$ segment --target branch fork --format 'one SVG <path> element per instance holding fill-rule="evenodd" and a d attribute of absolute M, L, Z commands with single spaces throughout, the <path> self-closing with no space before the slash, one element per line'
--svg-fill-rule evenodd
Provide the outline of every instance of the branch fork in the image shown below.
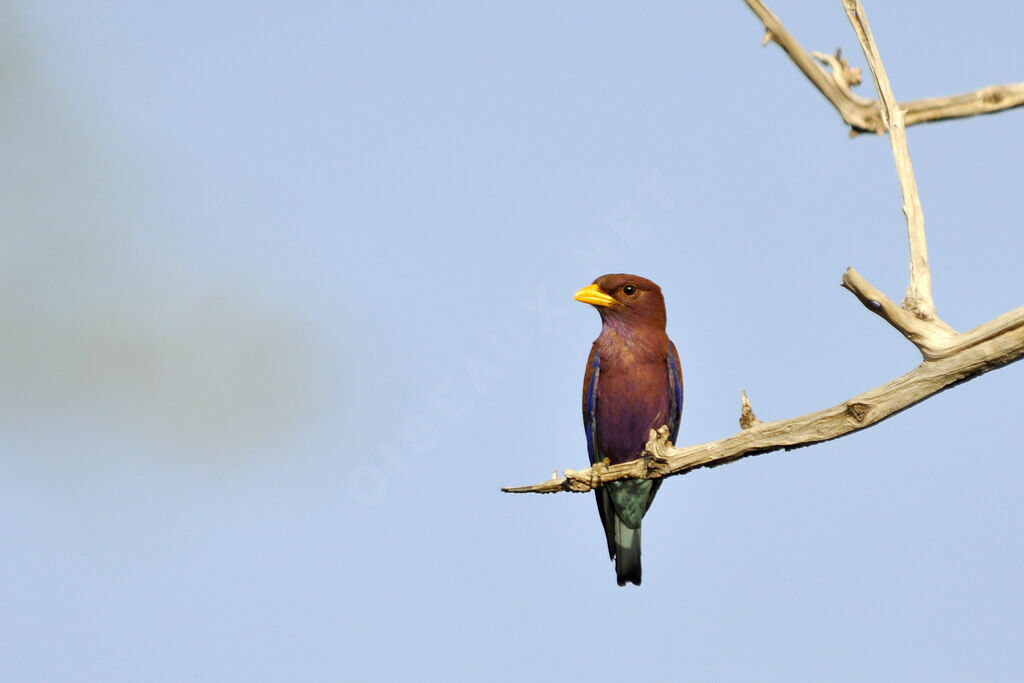
<path fill-rule="evenodd" d="M 851 69 L 838 51 L 834 56 L 818 52 L 807 53 L 761 0 L 745 0 L 746 4 L 761 21 L 765 28 L 762 46 L 774 41 L 835 108 L 849 128 L 851 136 L 869 132 L 884 134 L 887 129 L 884 113 L 885 106 L 878 101 L 866 99 L 852 92 L 851 87 L 859 83 L 859 69 Z M 906 114 L 906 125 L 987 114 L 1024 106 L 1024 82 L 986 87 L 964 94 L 905 102 L 899 106 Z M 831 68 L 830 74 L 815 63 L 815 59 Z"/>

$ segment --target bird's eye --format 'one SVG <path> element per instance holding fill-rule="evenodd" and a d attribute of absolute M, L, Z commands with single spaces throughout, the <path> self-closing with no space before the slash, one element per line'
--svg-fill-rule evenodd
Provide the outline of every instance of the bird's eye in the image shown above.
<path fill-rule="evenodd" d="M 631 284 L 627 284 L 623 286 L 622 290 L 625 295 L 631 297 L 636 295 L 638 290 L 636 286 Z"/>

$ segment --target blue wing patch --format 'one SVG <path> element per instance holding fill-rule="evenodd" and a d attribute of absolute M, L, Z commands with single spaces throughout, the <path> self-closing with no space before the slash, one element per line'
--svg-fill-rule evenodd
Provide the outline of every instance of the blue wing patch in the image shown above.
<path fill-rule="evenodd" d="M 681 373 L 677 361 L 677 352 L 673 343 L 669 340 L 669 351 L 667 360 L 670 388 L 670 410 L 669 421 L 670 439 L 675 445 L 680 425 L 680 417 L 683 401 L 683 390 Z"/>
<path fill-rule="evenodd" d="M 589 459 L 592 464 L 599 460 L 595 451 L 596 429 L 596 403 L 597 397 L 596 393 L 599 376 L 599 354 L 595 348 L 592 364 L 590 380 L 586 390 L 585 423 L 585 427 Z"/>

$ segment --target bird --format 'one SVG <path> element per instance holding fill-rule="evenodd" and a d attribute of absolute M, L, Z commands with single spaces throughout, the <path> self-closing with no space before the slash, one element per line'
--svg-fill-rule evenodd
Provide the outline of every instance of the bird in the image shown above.
<path fill-rule="evenodd" d="M 667 424 L 672 443 L 677 439 L 683 402 L 683 386 L 678 352 L 666 332 L 666 310 L 660 286 L 645 278 L 628 274 L 605 274 L 577 292 L 573 299 L 594 306 L 601 316 L 602 328 L 590 351 L 584 376 L 582 406 L 590 464 L 618 464 L 640 458 L 651 430 Z M 599 513 L 606 537 L 609 555 L 614 560 L 618 585 L 641 584 L 641 521 L 651 504 L 661 484 L 660 480 L 624 479 L 604 484 L 595 490 Z"/>

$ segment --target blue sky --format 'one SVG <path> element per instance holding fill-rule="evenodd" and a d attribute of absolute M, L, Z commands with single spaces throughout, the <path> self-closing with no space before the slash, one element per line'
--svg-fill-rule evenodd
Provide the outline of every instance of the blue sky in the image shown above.
<path fill-rule="evenodd" d="M 623 680 L 1004 680 L 1016 677 L 1024 600 L 1018 577 L 1024 552 L 1018 398 L 1022 367 L 1011 366 L 944 393 L 869 430 L 826 445 L 766 455 L 668 480 L 644 524 L 644 587 L 618 589 L 591 496 L 508 496 L 498 491 L 587 463 L 578 392 L 598 316 L 571 295 L 603 272 L 639 272 L 662 285 L 687 387 L 680 443 L 711 441 L 736 432 L 741 389 L 764 421 L 827 407 L 912 369 L 918 352 L 837 285 L 850 264 L 897 301 L 906 286 L 906 236 L 888 140 L 870 135 L 850 141 L 839 118 L 776 47 L 760 48 L 761 26 L 743 3 L 512 3 L 90 3 L 41 1 L 0 7 L 0 279 L 0 533 L 5 551 L 0 573 L 4 680 Z M 1017 112 L 908 129 L 923 204 L 939 315 L 962 331 L 1024 303 L 1020 264 L 1024 113 Z M 1022 8 L 989 0 L 967 6 L 942 0 L 923 12 L 911 4 L 869 3 L 867 13 L 898 99 L 914 99 L 1020 80 Z M 769 4 L 807 49 L 843 50 L 856 66 L 864 63 L 839 2 Z"/>

